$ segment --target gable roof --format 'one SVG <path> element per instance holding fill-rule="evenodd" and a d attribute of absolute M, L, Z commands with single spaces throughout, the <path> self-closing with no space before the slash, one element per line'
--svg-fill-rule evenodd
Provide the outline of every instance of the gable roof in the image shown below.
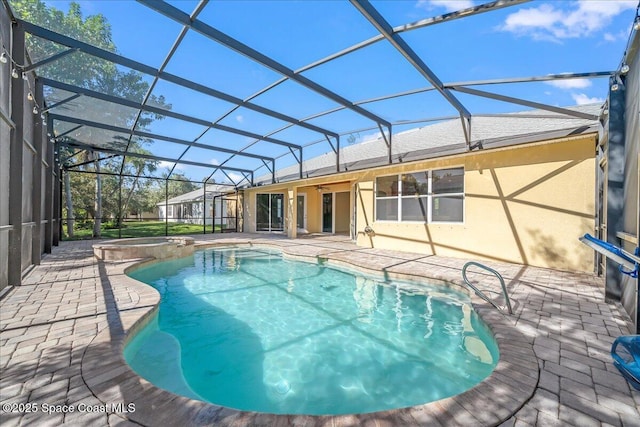
<path fill-rule="evenodd" d="M 593 132 L 597 132 L 599 124 L 598 120 L 593 120 L 557 114 L 541 110 L 495 115 L 474 115 L 471 124 L 471 146 L 480 142 L 485 149 L 536 142 L 554 138 Z M 459 118 L 401 132 L 392 136 L 392 158 L 394 163 L 420 160 L 467 152 L 467 147 Z M 344 147 L 340 151 L 340 172 L 359 170 L 388 164 L 388 149 L 385 141 L 381 136 L 361 143 Z M 336 155 L 332 151 L 319 156 L 303 161 L 303 178 L 332 174 L 336 172 Z M 299 179 L 299 165 L 295 164 L 276 171 L 276 180 L 280 182 Z M 580 106 L 568 107 L 571 110 L 596 115 L 600 114 L 601 104 L 590 104 Z M 256 185 L 271 184 L 271 174 L 265 174 L 256 179 Z"/>
<path fill-rule="evenodd" d="M 198 189 L 194 190 L 172 198 L 169 198 L 166 203 L 169 204 L 174 204 L 197 201 L 201 201 L 203 197 L 204 193 L 203 187 Z M 232 191 L 230 186 L 226 185 L 207 185 L 207 199 L 212 199 L 214 195 L 225 194 Z M 157 202 L 157 206 L 164 206 L 166 201 L 162 201 L 158 203 Z"/>

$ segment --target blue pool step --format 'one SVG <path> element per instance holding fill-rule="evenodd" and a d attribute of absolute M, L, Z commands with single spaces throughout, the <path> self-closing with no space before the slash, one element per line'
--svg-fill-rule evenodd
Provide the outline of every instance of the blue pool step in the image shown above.
<path fill-rule="evenodd" d="M 625 378 L 635 389 L 640 390 L 640 335 L 619 336 L 614 342 L 612 346 L 611 353 L 614 364 Z"/>

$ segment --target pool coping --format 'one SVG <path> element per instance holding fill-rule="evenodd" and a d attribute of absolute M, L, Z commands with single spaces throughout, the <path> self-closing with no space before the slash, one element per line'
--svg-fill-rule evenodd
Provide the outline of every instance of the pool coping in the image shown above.
<path fill-rule="evenodd" d="M 113 287 L 123 286 L 138 294 L 140 298 L 137 307 L 109 314 L 109 327 L 100 332 L 87 347 L 81 362 L 82 377 L 93 394 L 107 406 L 113 402 L 125 402 L 122 407 L 113 408 L 116 415 L 142 425 L 157 425 L 169 419 L 177 425 L 214 425 L 227 426 L 254 425 L 318 425 L 349 426 L 369 423 L 385 425 L 498 425 L 512 416 L 533 396 L 539 380 L 539 368 L 531 340 L 518 331 L 510 319 L 476 296 L 472 295 L 474 309 L 491 330 L 498 346 L 500 358 L 494 371 L 478 385 L 458 395 L 412 407 L 363 414 L 314 416 L 306 415 L 284 415 L 241 411 L 179 396 L 155 386 L 137 375 L 124 360 L 123 351 L 127 341 L 155 315 L 161 297 L 154 288 L 126 276 L 128 270 L 157 261 L 153 259 L 138 260 L 122 262 L 104 262 L 107 282 Z M 460 276 L 454 277 L 452 272 L 442 271 L 430 272 L 428 266 L 421 268 L 411 262 L 389 269 L 385 269 L 363 257 L 359 259 L 344 251 L 318 250 L 277 240 L 239 239 L 226 241 L 196 243 L 196 249 L 220 246 L 263 246 L 281 250 L 287 257 L 345 267 L 398 279 L 427 277 L 455 285 L 463 285 Z M 130 411 L 129 403 L 135 404 L 135 411 Z"/>

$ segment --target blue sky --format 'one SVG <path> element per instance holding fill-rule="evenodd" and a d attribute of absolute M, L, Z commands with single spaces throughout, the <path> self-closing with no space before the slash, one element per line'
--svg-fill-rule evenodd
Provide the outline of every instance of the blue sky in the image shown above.
<path fill-rule="evenodd" d="M 402 33 L 403 38 L 443 82 L 537 76 L 554 73 L 607 71 L 619 68 L 638 5 L 638 1 L 555 1 L 534 1 L 472 17 Z M 376 35 L 374 27 L 348 2 L 332 1 L 211 1 L 199 15 L 200 19 L 294 70 Z M 351 101 L 360 101 L 431 85 L 388 43 L 381 41 L 350 55 L 307 71 L 303 75 Z M 243 99 L 281 78 L 277 73 L 219 45 L 194 31 L 189 32 L 165 70 Z M 181 30 L 180 25 L 135 1 L 79 1 L 85 15 L 101 13 L 108 19 L 120 54 L 158 68 Z M 477 88 L 548 104 L 564 106 L 605 101 L 609 81 L 601 78 L 486 86 Z M 454 115 L 457 111 L 435 91 L 362 106 L 390 122 Z M 254 99 L 255 103 L 300 119 L 336 107 L 336 103 L 290 81 Z M 372 1 L 373 5 L 394 27 L 482 3 L 469 0 L 418 0 L 414 1 Z M 231 104 L 161 81 L 153 92 L 165 96 L 175 111 L 211 121 L 218 119 L 231 109 Z M 265 135 L 287 124 L 241 107 L 219 122 L 224 125 L 246 129 Z M 373 121 L 346 110 L 309 121 L 315 125 L 340 132 L 375 127 Z M 459 99 L 472 114 L 524 111 L 524 107 L 456 93 Z M 150 125 L 151 132 L 192 140 L 205 128 L 167 118 Z M 200 142 L 238 149 L 252 143 L 254 139 L 213 130 L 206 133 Z M 279 139 L 302 145 L 323 139 L 322 135 L 296 126 L 272 136 Z M 223 161 L 228 155 L 192 148 L 183 158 L 214 164 Z M 184 147 L 155 141 L 148 149 L 160 156 L 178 156 Z M 287 153 L 288 149 L 258 142 L 246 151 L 272 156 Z M 227 162 L 229 166 L 254 169 L 262 164 L 258 161 L 239 157 Z M 205 168 L 179 166 L 191 179 L 200 180 L 211 172 Z M 329 151 L 330 146 L 325 142 L 305 148 L 305 159 Z M 173 5 L 189 14 L 197 6 L 197 1 L 169 1 Z M 378 136 L 377 128 L 353 133 L 355 142 Z M 292 164 L 296 160 L 290 154 L 278 160 L 278 168 Z M 67 1 L 47 1 L 48 5 L 64 10 L 68 8 Z M 394 133 L 420 125 L 394 126 Z M 225 178 L 218 173 L 215 177 L 219 181 Z M 264 166 L 256 175 L 266 173 Z M 162 168 L 173 166 L 162 163 Z"/>

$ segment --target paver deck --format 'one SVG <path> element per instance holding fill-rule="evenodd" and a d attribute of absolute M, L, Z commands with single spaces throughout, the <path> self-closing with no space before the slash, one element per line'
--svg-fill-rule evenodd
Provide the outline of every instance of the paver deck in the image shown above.
<path fill-rule="evenodd" d="M 553 425 L 598 426 L 640 426 L 640 393 L 630 388 L 610 361 L 609 349 L 616 336 L 630 333 L 628 319 L 618 305 L 604 302 L 601 279 L 591 275 L 499 263 L 485 263 L 504 275 L 514 304 L 514 316 L 503 316 L 474 299 L 477 309 L 492 328 L 500 344 L 501 362 L 490 380 L 462 395 L 418 407 L 363 416 L 325 417 L 292 417 L 241 413 L 176 396 L 158 389 L 131 373 L 119 357 L 111 356 L 122 348 L 126 332 L 142 317 L 151 315 L 158 300 L 155 290 L 126 277 L 123 270 L 132 263 L 102 263 L 93 258 L 91 241 L 62 243 L 28 274 L 22 286 L 12 289 L 0 302 L 0 422 L 3 426 L 26 425 L 135 425 L 169 425 L 186 422 L 196 425 L 471 425 L 540 426 Z M 357 247 L 343 237 L 329 236 L 289 240 L 283 238 L 239 234 L 194 236 L 200 243 L 262 243 L 281 247 L 290 255 L 302 257 L 322 257 L 335 264 L 354 265 L 364 269 L 382 270 L 389 276 L 423 275 L 457 283 L 465 260 Z M 477 274 L 473 277 L 481 284 L 490 282 L 490 276 Z M 134 404 L 135 412 L 130 411 L 129 402 Z"/>

